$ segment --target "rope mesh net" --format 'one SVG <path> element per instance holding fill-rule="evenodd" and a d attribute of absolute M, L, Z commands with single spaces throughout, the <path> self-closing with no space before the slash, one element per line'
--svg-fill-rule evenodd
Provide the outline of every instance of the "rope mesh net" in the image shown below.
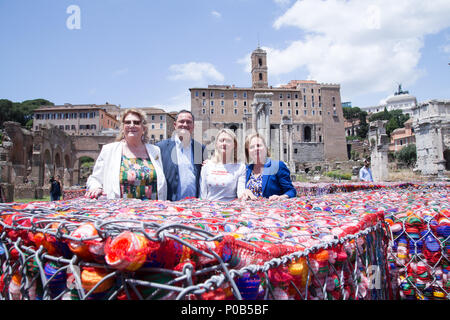
<path fill-rule="evenodd" d="M 364 299 L 392 299 L 411 296 L 404 283 L 414 287 L 416 298 L 420 296 L 416 278 L 429 284 L 422 291 L 432 288 L 431 297 L 441 298 L 436 287 L 448 297 L 448 284 L 445 277 L 448 266 L 448 233 L 445 239 L 437 238 L 440 255 L 432 266 L 425 251 L 407 252 L 408 260 L 399 254 L 406 238 L 408 251 L 411 239 L 418 240 L 410 228 L 412 222 L 410 211 L 423 218 L 418 209 L 430 210 L 439 226 L 445 224 L 448 207 L 447 187 L 416 184 L 373 189 L 369 186 L 350 193 L 331 193 L 321 192 L 320 196 L 305 193 L 296 198 L 275 202 L 264 200 L 225 203 L 191 199 L 177 202 L 128 200 L 91 200 L 82 198 L 52 202 L 36 202 L 28 204 L 0 204 L 0 299 L 42 299 L 47 300 L 68 299 L 75 300 L 98 299 L 110 300 L 159 299 L 219 300 L 230 299 L 329 299 L 333 300 Z M 429 269 L 427 281 L 421 272 L 423 264 Z M 420 220 L 434 233 L 431 220 Z M 395 229 L 399 224 L 403 227 L 402 231 Z M 432 200 L 432 209 L 427 208 Z"/>

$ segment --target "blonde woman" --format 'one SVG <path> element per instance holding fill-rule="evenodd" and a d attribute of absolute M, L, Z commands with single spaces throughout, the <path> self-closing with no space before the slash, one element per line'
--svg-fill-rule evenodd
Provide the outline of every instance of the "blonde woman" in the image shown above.
<path fill-rule="evenodd" d="M 245 188 L 245 175 L 246 169 L 245 164 L 237 162 L 237 138 L 233 131 L 229 129 L 221 129 L 218 133 L 215 143 L 215 151 L 213 157 L 205 163 L 202 169 L 200 179 L 200 195 L 201 199 L 224 201 L 231 201 L 242 196 Z"/>
<path fill-rule="evenodd" d="M 134 109 L 127 109 L 121 116 L 121 124 L 120 131 L 115 142 L 103 146 L 100 154 L 96 161 L 93 171 L 87 181 L 87 186 L 88 190 L 85 196 L 91 198 L 97 198 L 101 195 L 106 195 L 108 199 L 119 198 L 136 198 L 144 200 L 166 200 L 167 194 L 167 187 L 162 165 L 161 160 L 160 148 L 149 143 L 146 116 L 142 111 Z"/>

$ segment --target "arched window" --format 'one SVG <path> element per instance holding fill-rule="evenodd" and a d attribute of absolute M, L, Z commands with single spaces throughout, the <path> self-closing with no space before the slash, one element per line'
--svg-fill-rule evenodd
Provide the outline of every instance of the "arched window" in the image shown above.
<path fill-rule="evenodd" d="M 262 73 L 259 73 L 259 80 L 262 81 L 263 80 L 263 76 Z"/>

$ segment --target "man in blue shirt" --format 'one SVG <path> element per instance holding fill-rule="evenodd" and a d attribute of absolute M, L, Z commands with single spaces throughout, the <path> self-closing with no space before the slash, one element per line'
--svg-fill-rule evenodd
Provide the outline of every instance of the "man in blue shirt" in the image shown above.
<path fill-rule="evenodd" d="M 172 138 L 161 141 L 157 145 L 161 150 L 163 169 L 167 183 L 167 199 L 173 201 L 181 200 L 187 197 L 198 197 L 200 192 L 199 183 L 201 168 L 204 158 L 204 152 L 205 146 L 192 139 L 194 128 L 194 115 L 189 111 L 185 110 L 181 110 L 176 117 L 174 125 L 175 130 Z"/>
<path fill-rule="evenodd" d="M 364 165 L 360 170 L 359 173 L 359 177 L 360 181 L 370 182 L 374 182 L 373 181 L 372 173 L 370 167 L 370 162 L 367 158 L 366 160 L 365 158 Z"/>

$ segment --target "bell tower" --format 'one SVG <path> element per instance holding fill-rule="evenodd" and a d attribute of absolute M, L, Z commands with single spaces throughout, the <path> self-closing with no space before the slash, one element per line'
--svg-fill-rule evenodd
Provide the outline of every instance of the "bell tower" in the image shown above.
<path fill-rule="evenodd" d="M 258 48 L 252 52 L 251 57 L 252 88 L 268 88 L 268 79 L 267 56 L 267 52 L 262 49 L 258 46 Z"/>

